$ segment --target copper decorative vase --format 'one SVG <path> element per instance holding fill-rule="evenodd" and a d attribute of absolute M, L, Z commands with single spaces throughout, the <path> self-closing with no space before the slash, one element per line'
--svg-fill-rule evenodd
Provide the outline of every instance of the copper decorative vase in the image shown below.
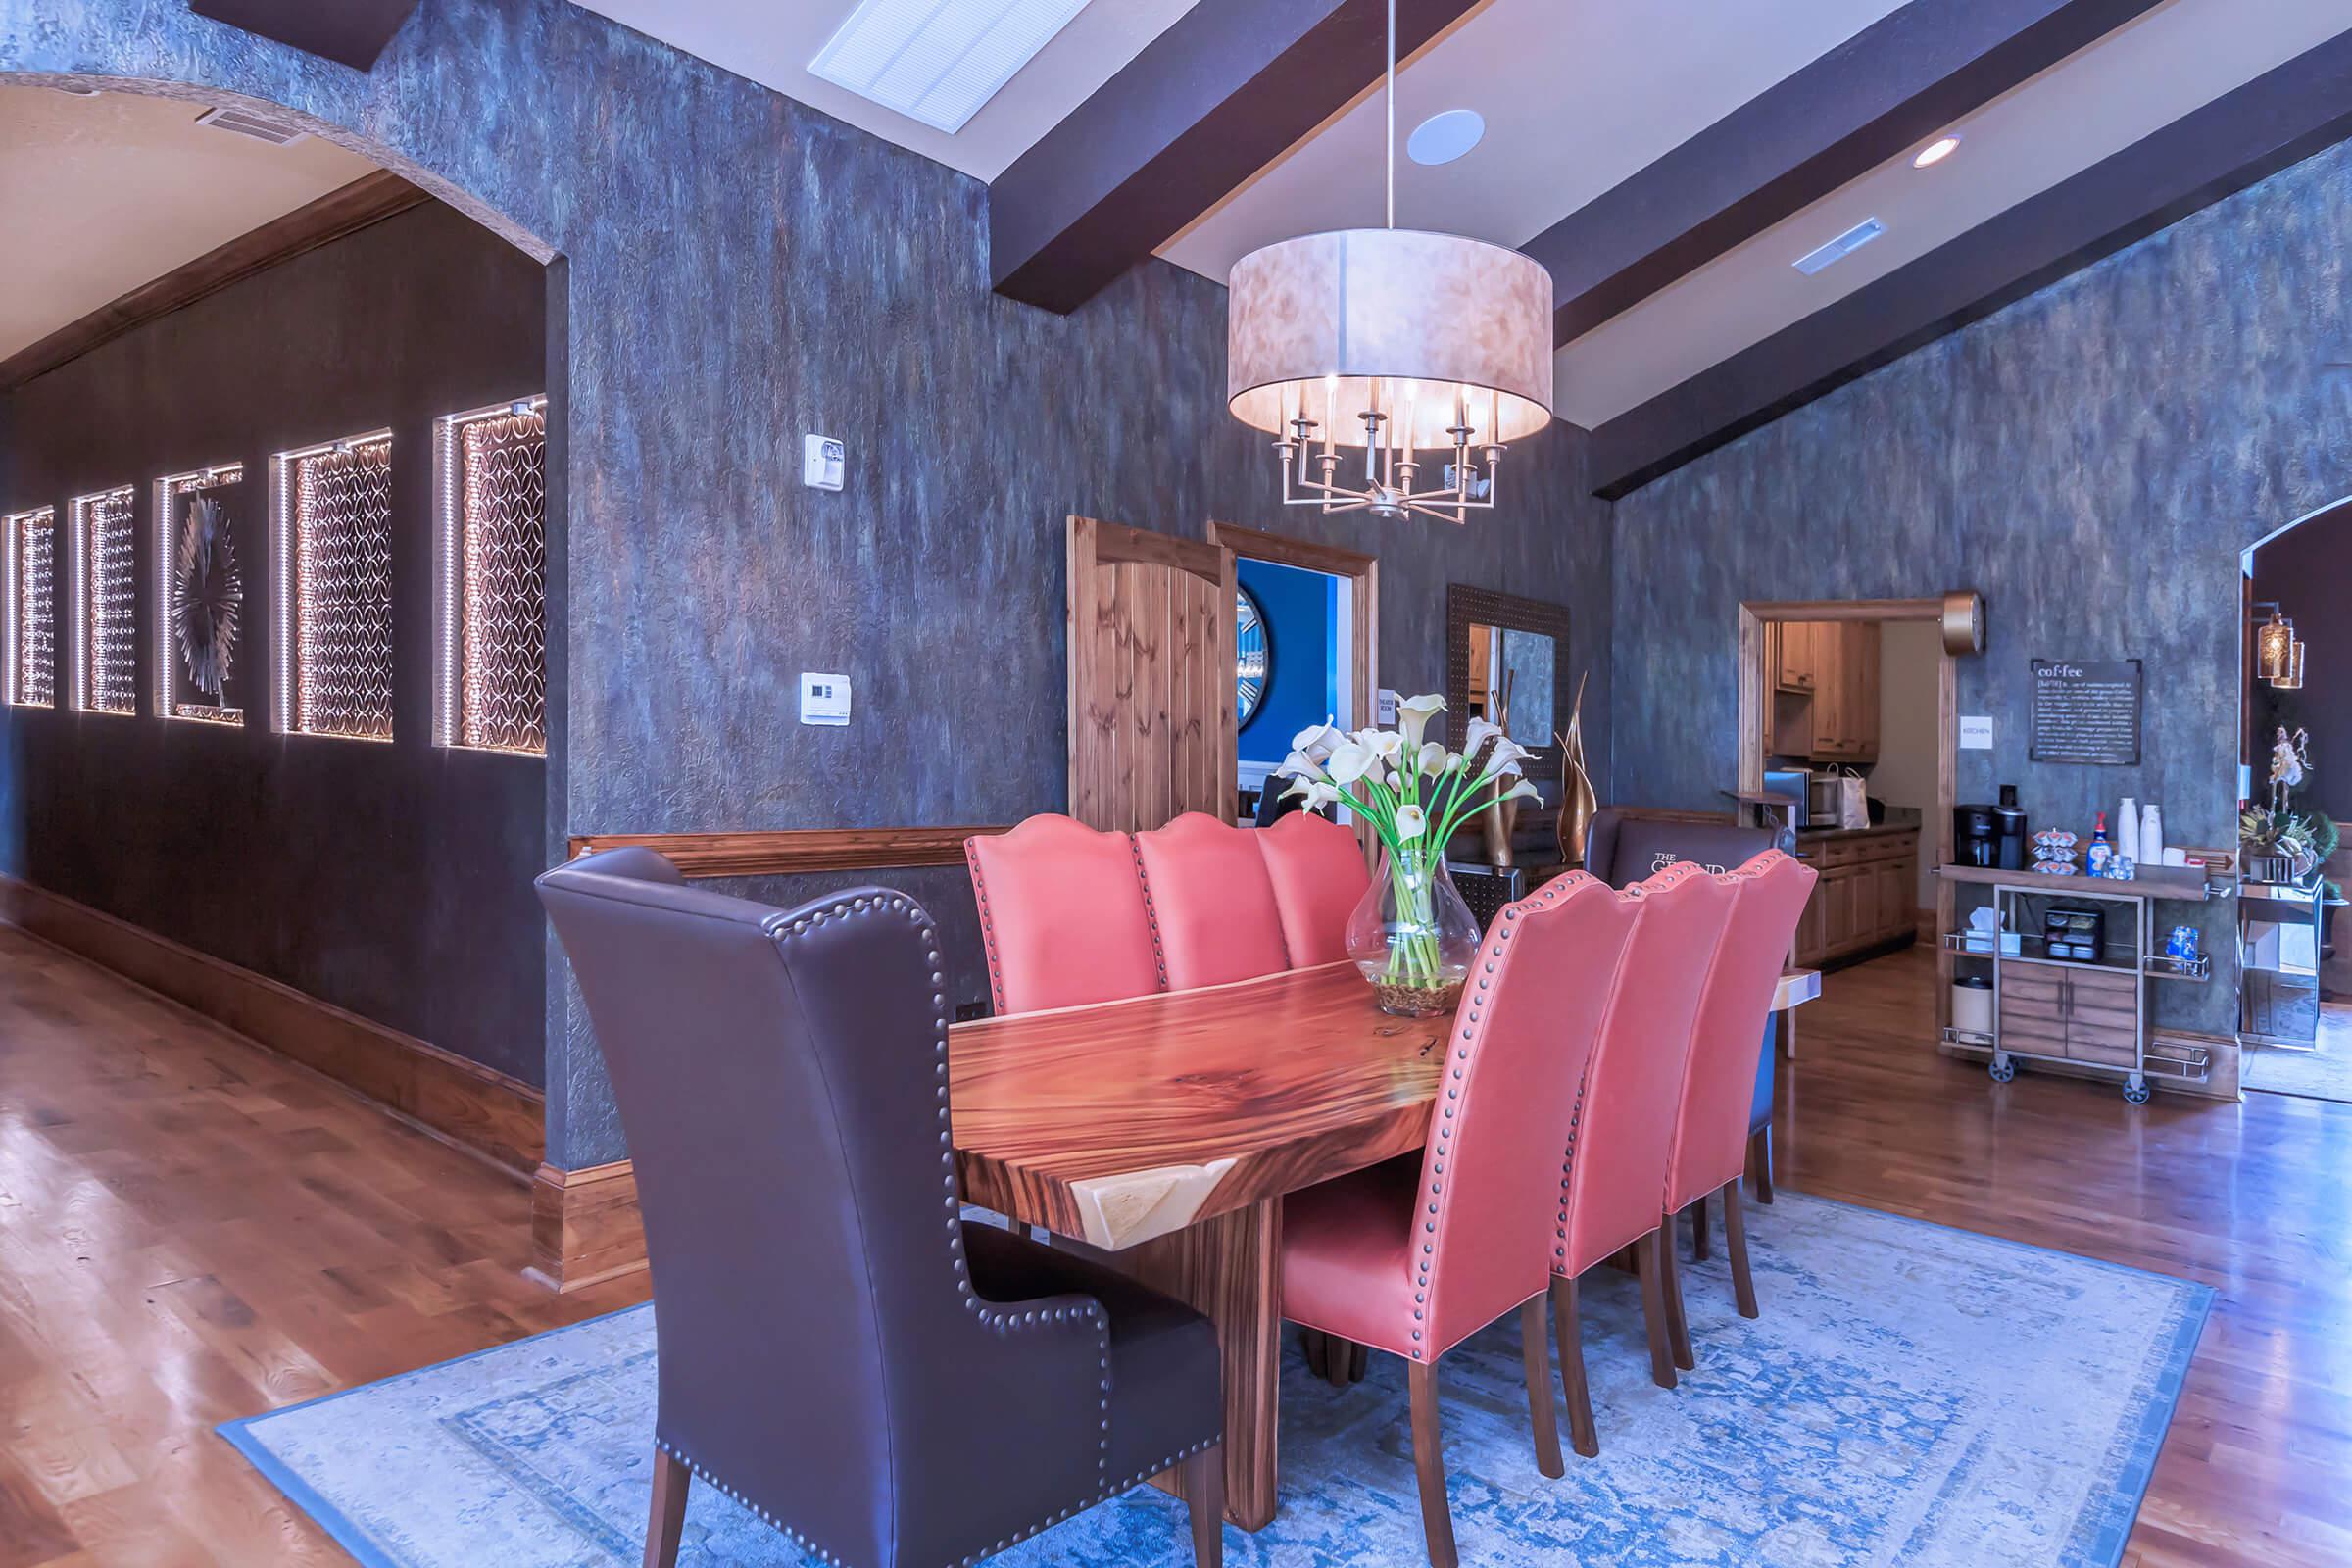
<path fill-rule="evenodd" d="M 1596 796 L 1589 777 L 1581 726 L 1581 711 L 1587 677 L 1580 677 L 1571 719 L 1565 731 L 1557 736 L 1562 748 L 1561 772 L 1561 800 L 1556 822 L 1556 835 L 1563 862 L 1575 868 L 1585 864 L 1589 829 L 1597 809 Z"/>

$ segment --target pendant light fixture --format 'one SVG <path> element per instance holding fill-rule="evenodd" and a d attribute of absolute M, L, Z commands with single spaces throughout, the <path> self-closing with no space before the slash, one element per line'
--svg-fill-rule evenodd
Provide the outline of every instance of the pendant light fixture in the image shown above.
<path fill-rule="evenodd" d="M 1260 248 L 1240 260 L 1229 278 L 1229 409 L 1244 423 L 1270 434 L 1282 467 L 1284 504 L 1395 517 L 1418 514 L 1458 522 L 1495 505 L 1499 463 L 1509 443 L 1546 428 L 1552 416 L 1554 295 L 1548 270 L 1523 253 L 1461 236 L 1396 228 L 1396 4 L 1388 0 L 1387 227 L 1312 234 Z"/>
<path fill-rule="evenodd" d="M 2291 642 L 2284 670 L 2280 676 L 2270 681 L 2274 689 L 2281 691 L 2300 691 L 2304 686 L 2305 653 L 2307 645 L 2298 639 Z"/>

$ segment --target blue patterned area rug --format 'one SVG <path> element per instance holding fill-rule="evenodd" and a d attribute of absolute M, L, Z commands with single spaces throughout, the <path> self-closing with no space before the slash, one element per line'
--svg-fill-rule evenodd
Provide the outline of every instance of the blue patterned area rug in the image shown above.
<path fill-rule="evenodd" d="M 1588 1355 L 1603 1453 L 1550 1482 L 1534 1465 L 1514 1317 L 1447 1356 L 1441 1373 L 1452 1511 L 1465 1563 L 1509 1568 L 1540 1564 L 2113 1565 L 2120 1559 L 2213 1295 L 2203 1286 L 1788 1193 L 1749 1214 L 1761 1321 L 1739 1319 L 1720 1252 L 1685 1277 L 1698 1366 L 1672 1392 L 1652 1385 L 1634 1280 L 1600 1269 L 1587 1282 Z M 652 1309 L 644 1306 L 222 1428 L 229 1440 L 369 1568 L 633 1568 L 641 1559 L 655 1389 Z M 1258 1535 L 1227 1531 L 1229 1562 L 1289 1568 L 1393 1568 L 1424 1561 L 1401 1363 L 1375 1352 L 1367 1382 L 1340 1391 L 1309 1375 L 1293 1341 L 1282 1393 L 1280 1518 Z M 994 1559 L 1009 1568 L 1190 1563 L 1181 1505 L 1145 1487 Z M 694 1491 L 680 1562 L 702 1568 L 800 1564 L 782 1541 L 707 1487 Z"/>

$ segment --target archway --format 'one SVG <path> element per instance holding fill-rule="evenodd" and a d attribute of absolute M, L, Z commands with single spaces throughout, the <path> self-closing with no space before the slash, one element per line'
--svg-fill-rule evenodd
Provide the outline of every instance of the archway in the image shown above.
<path fill-rule="evenodd" d="M 2344 835 L 2352 826 L 2352 728 L 2344 696 L 2352 681 L 2352 496 L 2319 508 L 2262 539 L 2242 554 L 2242 576 L 2247 614 L 2240 694 L 2248 885 L 2241 903 L 2245 971 L 2240 1034 L 2253 1046 L 2246 1087 L 2352 1100 L 2352 946 L 2343 942 Z"/>

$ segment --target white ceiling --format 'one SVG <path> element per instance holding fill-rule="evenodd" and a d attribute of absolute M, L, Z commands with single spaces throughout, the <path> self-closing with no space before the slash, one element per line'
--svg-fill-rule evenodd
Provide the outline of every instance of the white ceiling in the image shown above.
<path fill-rule="evenodd" d="M 807 67 L 856 6 L 856 0 L 577 0 L 591 10 L 984 181 L 992 180 L 1199 0 L 1094 0 L 956 133 L 948 134 L 810 74 Z"/>
<path fill-rule="evenodd" d="M 1446 229 L 1516 248 L 1760 93 L 1899 7 L 1901 0 L 1810 0 L 1803 5 L 1725 6 L 1722 0 L 1495 0 L 1398 73 L 1396 106 L 1398 144 L 1426 118 L 1448 109 L 1473 108 L 1487 120 L 1480 146 L 1453 163 L 1429 169 L 1397 155 L 1397 225 Z M 1378 225 L 1383 221 L 1385 95 L 1374 92 L 1160 251 L 1171 261 L 1223 282 L 1240 256 L 1275 240 L 1317 230 Z"/>
<path fill-rule="evenodd" d="M 0 209 L 10 228 L 10 242 L 0 249 L 0 360 L 159 276 L 371 171 L 368 161 L 313 137 L 282 147 L 194 124 L 200 105 L 125 94 L 79 98 L 41 87 L 0 86 Z"/>
<path fill-rule="evenodd" d="M 1954 124 L 1965 138 L 1958 152 L 1927 170 L 1914 170 L 1907 152 L 1599 326 L 1561 350 L 1556 362 L 1557 413 L 1587 428 L 1614 416 L 1970 230 L 2352 25 L 2346 0 L 2171 0 Z M 1810 278 L 1789 265 L 1799 256 L 1873 215 L 1887 224 L 1886 235 Z"/>

